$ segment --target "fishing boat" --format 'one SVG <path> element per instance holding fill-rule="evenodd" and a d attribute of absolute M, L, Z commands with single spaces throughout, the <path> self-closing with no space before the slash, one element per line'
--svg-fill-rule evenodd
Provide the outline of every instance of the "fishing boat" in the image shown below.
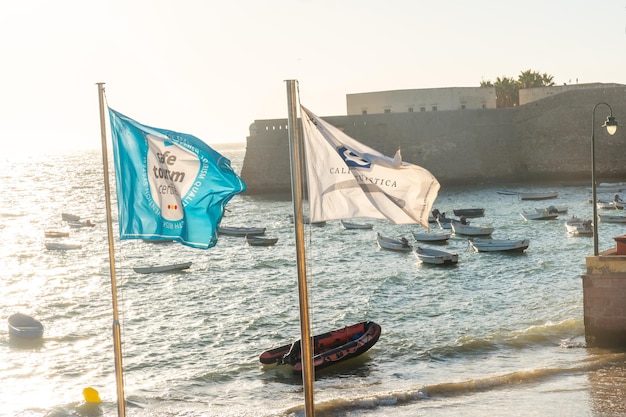
<path fill-rule="evenodd" d="M 257 236 L 250 236 L 246 235 L 246 242 L 251 246 L 272 246 L 277 243 L 278 239 L 279 238 L 268 238 Z"/>
<path fill-rule="evenodd" d="M 491 227 L 471 226 L 471 225 L 454 222 L 451 225 L 453 232 L 458 235 L 475 236 L 487 236 L 492 234 L 495 229 Z"/>
<path fill-rule="evenodd" d="M 419 242 L 444 243 L 449 239 L 450 239 L 451 235 L 450 233 L 417 233 L 413 232 L 412 234 L 415 240 Z"/>
<path fill-rule="evenodd" d="M 45 242 L 45 245 L 46 249 L 51 250 L 73 250 L 82 248 L 82 245 L 78 243 L 60 242 Z"/>
<path fill-rule="evenodd" d="M 406 238 L 402 237 L 400 239 L 396 239 L 382 236 L 380 233 L 377 233 L 377 244 L 381 249 L 385 249 L 390 250 L 402 252 L 408 252 L 412 250 L 411 246 Z"/>
<path fill-rule="evenodd" d="M 312 341 L 313 347 L 313 365 L 316 371 L 345 361 L 365 353 L 378 341 L 381 333 L 381 326 L 371 321 L 365 321 L 314 336 Z M 291 365 L 294 373 L 299 375 L 302 371 L 301 352 L 301 344 L 299 339 L 298 341 L 265 351 L 260 355 L 259 359 L 262 364 Z"/>
<path fill-rule="evenodd" d="M 484 216 L 484 213 L 485 209 L 483 208 L 468 208 L 464 209 L 454 209 L 453 212 L 456 216 L 475 217 L 480 217 Z"/>
<path fill-rule="evenodd" d="M 176 271 L 181 271 L 189 268 L 192 264 L 192 262 L 186 262 L 180 263 L 171 264 L 156 266 L 132 267 L 135 272 L 143 274 L 158 273 Z"/>
<path fill-rule="evenodd" d="M 250 236 L 260 236 L 265 234 L 267 228 L 261 227 L 248 227 L 226 226 L 218 226 L 218 233 L 222 235 L 241 237 Z"/>
<path fill-rule="evenodd" d="M 515 252 L 522 252 L 529 247 L 529 239 L 492 239 L 478 238 L 476 239 L 469 239 L 469 243 L 475 252 L 504 252 L 508 251 Z"/>
<path fill-rule="evenodd" d="M 28 315 L 20 313 L 15 313 L 8 317 L 8 327 L 9 335 L 22 338 L 35 339 L 43 337 L 44 329 L 43 324 L 36 319 Z"/>
<path fill-rule="evenodd" d="M 450 265 L 458 263 L 458 254 L 430 248 L 424 248 L 417 246 L 413 251 L 415 255 L 421 262 L 429 264 L 438 265 Z"/>
<path fill-rule="evenodd" d="M 373 224 L 369 223 L 363 223 L 365 224 L 351 222 L 344 220 L 340 220 L 341 224 L 343 228 L 348 230 L 357 229 L 371 229 L 373 228 Z"/>

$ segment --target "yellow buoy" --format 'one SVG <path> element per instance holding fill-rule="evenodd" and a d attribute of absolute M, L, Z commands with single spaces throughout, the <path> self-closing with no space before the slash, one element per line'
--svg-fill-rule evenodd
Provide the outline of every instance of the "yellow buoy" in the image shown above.
<path fill-rule="evenodd" d="M 91 387 L 88 387 L 83 390 L 83 396 L 86 402 L 93 403 L 100 403 L 101 401 L 99 394 L 97 390 Z"/>

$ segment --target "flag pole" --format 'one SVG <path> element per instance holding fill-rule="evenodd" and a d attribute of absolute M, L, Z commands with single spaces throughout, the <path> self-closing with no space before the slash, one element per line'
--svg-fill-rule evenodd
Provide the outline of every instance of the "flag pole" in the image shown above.
<path fill-rule="evenodd" d="M 107 224 L 109 256 L 112 298 L 113 320 L 114 357 L 115 361 L 118 417 L 125 417 L 125 403 L 123 373 L 122 363 L 121 340 L 121 332 L 118 313 L 116 276 L 115 269 L 114 242 L 113 237 L 111 207 L 108 167 L 108 161 L 106 139 L 106 132 L 104 110 L 104 83 L 97 83 L 98 88 L 100 117 L 103 169 L 106 206 Z"/>
<path fill-rule="evenodd" d="M 292 199 L 294 207 L 294 225 L 295 231 L 300 312 L 302 373 L 305 402 L 305 416 L 311 417 L 315 415 L 313 390 L 314 376 L 312 340 L 310 332 L 306 272 L 306 265 L 304 245 L 304 229 L 302 199 L 302 162 L 303 158 L 301 140 L 297 125 L 296 90 L 296 80 L 287 80 L 287 94 L 289 111 L 288 116 L 288 124 L 291 171 Z"/>

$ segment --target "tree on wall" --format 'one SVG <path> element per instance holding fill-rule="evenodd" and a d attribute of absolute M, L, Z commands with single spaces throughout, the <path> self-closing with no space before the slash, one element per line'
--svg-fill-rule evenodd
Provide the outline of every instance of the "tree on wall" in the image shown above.
<path fill-rule="evenodd" d="M 496 93 L 496 107 L 514 107 L 519 105 L 519 89 L 524 88 L 528 88 L 550 86 L 554 86 L 553 76 L 546 73 L 541 74 L 537 71 L 527 70 L 520 73 L 517 80 L 510 77 L 498 77 L 494 84 L 490 81 L 481 81 L 480 86 L 484 86 L 495 87 Z"/>

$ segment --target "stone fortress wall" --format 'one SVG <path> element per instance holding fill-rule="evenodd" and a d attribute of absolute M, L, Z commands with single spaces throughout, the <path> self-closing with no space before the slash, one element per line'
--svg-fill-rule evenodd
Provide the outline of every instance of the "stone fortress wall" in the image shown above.
<path fill-rule="evenodd" d="M 601 102 L 609 103 L 620 126 L 616 134 L 610 137 L 601 126 L 609 114 L 609 108 L 601 104 L 595 111 L 595 142 L 596 178 L 598 182 L 626 180 L 626 86 L 617 84 L 599 84 L 594 88 L 565 89 L 557 94 L 553 88 L 546 95 L 515 108 L 493 108 L 438 111 L 350 115 L 346 116 L 319 116 L 355 139 L 389 156 L 401 149 L 403 160 L 425 167 L 444 185 L 506 184 L 511 182 L 590 181 L 592 118 L 594 104 Z M 287 123 L 286 119 L 256 120 L 251 124 L 241 176 L 248 186 L 247 194 L 290 192 L 290 162 Z"/>

